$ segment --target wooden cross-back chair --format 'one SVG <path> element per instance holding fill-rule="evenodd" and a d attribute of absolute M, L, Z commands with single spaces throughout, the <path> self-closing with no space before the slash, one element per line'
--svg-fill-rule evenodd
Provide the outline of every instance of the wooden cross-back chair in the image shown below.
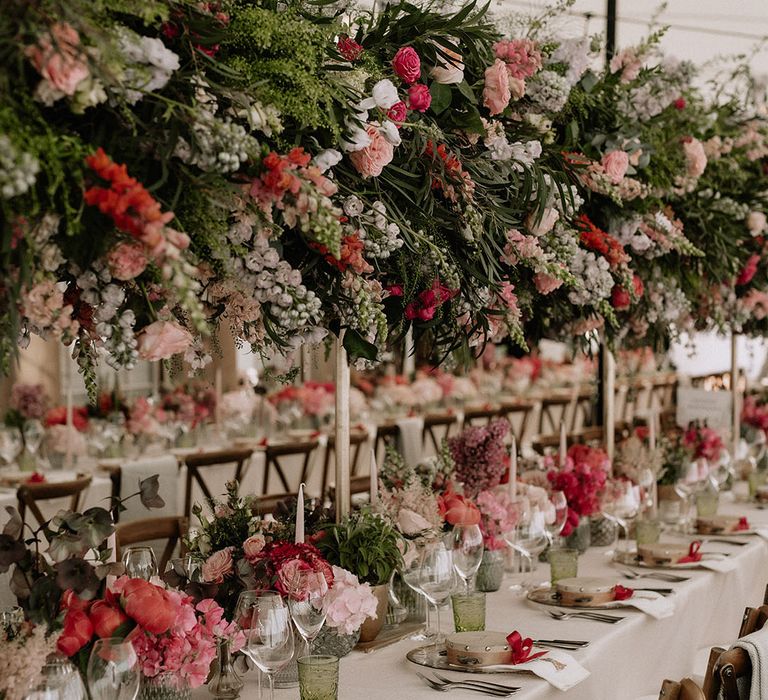
<path fill-rule="evenodd" d="M 572 431 L 572 426 L 573 418 L 570 414 L 570 408 L 572 401 L 570 396 L 561 395 L 546 397 L 541 400 L 541 409 L 539 417 L 538 435 L 548 435 L 559 434 L 560 426 L 560 422 L 564 420 L 567 431 Z"/>
<path fill-rule="evenodd" d="M 667 680 L 664 681 L 659 695 L 659 700 L 706 700 L 704 693 L 700 687 L 690 678 L 685 678 L 678 682 Z"/>
<path fill-rule="evenodd" d="M 318 447 L 319 443 L 318 439 L 311 439 L 282 444 L 268 445 L 265 452 L 266 460 L 262 486 L 262 496 L 270 495 L 270 477 L 274 474 L 282 487 L 284 495 L 298 493 L 299 485 L 307 480 L 313 454 Z M 301 466 L 298 472 L 298 477 L 292 485 L 286 470 L 284 460 L 293 457 L 300 458 Z"/>
<path fill-rule="evenodd" d="M 369 475 L 359 475 L 350 478 L 350 496 L 352 496 L 366 493 L 370 494 L 370 479 Z M 328 489 L 328 499 L 332 505 L 335 501 L 335 485 L 331 484 Z"/>
<path fill-rule="evenodd" d="M 168 540 L 158 563 L 160 573 L 164 572 L 167 564 L 173 555 L 177 545 L 180 544 L 179 556 L 183 556 L 185 549 L 183 539 L 188 531 L 188 517 L 167 516 L 161 517 L 147 518 L 121 524 L 116 527 L 116 556 L 119 561 L 121 557 L 121 550 L 127 546 L 159 540 Z"/>
<path fill-rule="evenodd" d="M 396 446 L 397 439 L 399 435 L 399 429 L 397 423 L 384 423 L 377 426 L 377 430 L 374 445 L 374 452 L 378 464 L 382 464 L 386 453 L 387 446 Z"/>
<path fill-rule="evenodd" d="M 595 394 L 593 388 L 587 387 L 580 390 L 573 405 L 573 414 L 570 418 L 570 429 L 575 430 L 594 425 L 594 418 Z"/>
<path fill-rule="evenodd" d="M 76 512 L 79 508 L 80 498 L 85 490 L 90 486 L 92 479 L 91 475 L 77 475 L 75 479 L 66 481 L 54 482 L 26 483 L 20 486 L 17 490 L 18 509 L 23 522 L 25 522 L 27 510 L 33 515 L 39 525 L 43 525 L 48 519 L 43 514 L 38 504 L 39 502 L 63 498 L 70 498 L 69 509 Z"/>
<path fill-rule="evenodd" d="M 363 430 L 352 430 L 350 434 L 350 475 L 353 476 L 357 475 L 360 464 L 362 448 L 367 441 L 369 437 L 368 433 Z M 325 494 L 329 484 L 330 476 L 334 469 L 334 463 L 336 440 L 334 435 L 329 435 L 327 445 L 325 452 L 323 467 L 321 489 L 320 493 Z"/>
<path fill-rule="evenodd" d="M 481 407 L 470 407 L 465 409 L 463 416 L 462 430 L 474 425 L 487 425 L 493 420 L 499 417 L 500 408 L 486 405 Z"/>
<path fill-rule="evenodd" d="M 240 485 L 247 462 L 253 453 L 253 449 L 247 448 L 220 450 L 188 455 L 184 459 L 187 470 L 186 477 L 184 515 L 189 517 L 191 513 L 193 483 L 197 483 L 205 498 L 210 502 L 214 497 L 205 481 L 203 473 L 207 468 L 230 464 L 235 464 L 233 478 Z"/>
<path fill-rule="evenodd" d="M 425 416 L 422 437 L 422 445 L 423 449 L 431 443 L 436 453 L 440 454 L 442 440 L 436 432 L 439 429 L 444 429 L 445 438 L 449 435 L 451 428 L 458 423 L 458 417 L 452 413 L 442 413 L 440 414 L 429 414 Z"/>
<path fill-rule="evenodd" d="M 515 437 L 519 446 L 525 439 L 530 423 L 538 405 L 538 401 L 527 399 L 507 402 L 503 402 L 499 410 L 499 415 L 507 419 L 510 424 L 512 433 Z"/>
<path fill-rule="evenodd" d="M 251 504 L 251 509 L 254 514 L 262 518 L 268 515 L 274 515 L 280 503 L 290 498 L 298 498 L 298 492 L 296 493 L 283 493 L 259 496 L 254 499 Z"/>

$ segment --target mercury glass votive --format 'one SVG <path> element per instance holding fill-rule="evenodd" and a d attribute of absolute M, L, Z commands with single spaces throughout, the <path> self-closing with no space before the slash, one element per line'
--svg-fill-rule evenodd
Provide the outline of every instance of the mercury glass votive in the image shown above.
<path fill-rule="evenodd" d="M 486 593 L 477 591 L 467 593 L 453 594 L 451 597 L 455 629 L 456 632 L 476 631 L 485 631 Z"/>
<path fill-rule="evenodd" d="M 330 655 L 310 655 L 298 658 L 298 668 L 300 700 L 338 700 L 338 677 L 339 661 L 338 657 Z"/>

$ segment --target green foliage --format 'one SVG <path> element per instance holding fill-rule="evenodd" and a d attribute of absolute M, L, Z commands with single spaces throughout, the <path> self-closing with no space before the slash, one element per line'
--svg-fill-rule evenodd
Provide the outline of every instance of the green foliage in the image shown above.
<path fill-rule="evenodd" d="M 399 546 L 401 539 L 399 534 L 388 521 L 371 512 L 368 507 L 353 513 L 340 523 L 325 527 L 317 546 L 330 563 L 344 568 L 358 576 L 361 581 L 376 585 L 387 583 L 391 575 L 402 563 L 402 554 Z"/>

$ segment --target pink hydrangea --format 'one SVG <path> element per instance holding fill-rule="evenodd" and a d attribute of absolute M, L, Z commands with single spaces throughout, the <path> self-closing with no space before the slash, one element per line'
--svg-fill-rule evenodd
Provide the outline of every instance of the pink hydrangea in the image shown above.
<path fill-rule="evenodd" d="M 15 383 L 11 390 L 10 407 L 19 412 L 23 419 L 28 420 L 40 420 L 44 418 L 46 414 L 48 406 L 48 398 L 45 389 L 42 384 Z"/>
<path fill-rule="evenodd" d="M 326 623 L 328 627 L 336 629 L 343 634 L 352 634 L 369 618 L 376 618 L 377 600 L 368 583 L 361 584 L 356 576 L 350 572 L 338 566 L 333 566 L 333 585 L 325 598 Z"/>
<path fill-rule="evenodd" d="M 501 59 L 506 65 L 510 77 L 521 80 L 532 77 L 542 66 L 542 56 L 534 41 L 527 39 L 501 40 L 494 45 L 494 52 L 497 59 Z"/>

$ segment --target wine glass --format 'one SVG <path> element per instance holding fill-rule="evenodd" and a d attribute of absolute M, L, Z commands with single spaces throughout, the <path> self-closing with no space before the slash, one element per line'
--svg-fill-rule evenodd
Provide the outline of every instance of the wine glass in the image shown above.
<path fill-rule="evenodd" d="M 549 499 L 551 504 L 554 509 L 554 517 L 547 518 L 545 523 L 546 535 L 550 546 L 554 545 L 555 539 L 560 536 L 566 524 L 568 513 L 568 506 L 565 494 L 561 491 L 553 491 L 550 495 Z"/>
<path fill-rule="evenodd" d="M 281 600 L 279 594 L 274 591 L 270 591 L 261 589 L 249 589 L 243 591 L 239 594 L 234 613 L 233 621 L 237 624 L 247 637 L 252 623 L 254 610 L 258 605 L 257 601 L 261 599 L 274 598 L 276 602 Z M 259 699 L 262 695 L 261 670 L 257 666 L 258 682 L 258 689 Z M 250 655 L 247 646 L 243 649 L 244 654 L 256 664 Z"/>
<path fill-rule="evenodd" d="M 638 514 L 640 506 L 640 500 L 639 487 L 628 481 L 620 480 L 607 481 L 601 501 L 601 511 L 603 516 L 615 523 L 618 527 L 617 538 L 623 532 L 625 541 L 628 541 L 628 522 Z M 617 541 L 616 549 L 620 548 Z M 613 556 L 614 551 L 608 553 Z"/>
<path fill-rule="evenodd" d="M 454 586 L 454 568 L 452 552 L 446 548 L 443 542 L 439 541 L 434 543 L 427 547 L 422 558 L 419 570 L 419 587 L 427 599 L 434 607 L 436 615 L 436 623 L 437 627 L 433 646 L 438 647 L 443 640 L 440 627 L 440 616 L 439 607 L 449 596 Z"/>
<path fill-rule="evenodd" d="M 153 549 L 148 546 L 131 546 L 126 549 L 122 557 L 122 561 L 127 575 L 132 578 L 138 578 L 150 581 L 153 577 L 158 575 L 158 567 Z"/>
<path fill-rule="evenodd" d="M 32 456 L 36 457 L 45 433 L 42 423 L 38 420 L 29 420 L 24 423 L 23 429 L 24 441 L 27 449 Z"/>
<path fill-rule="evenodd" d="M 291 617 L 296 627 L 307 646 L 307 654 L 311 653 L 310 649 L 312 641 L 316 638 L 325 622 L 326 616 L 325 600 L 329 589 L 323 573 L 311 571 L 297 571 L 289 583 L 289 593 L 287 601 Z"/>
<path fill-rule="evenodd" d="M 425 546 L 411 542 L 408 546 L 414 546 L 417 550 L 412 556 L 406 552 L 404 564 L 400 572 L 402 580 L 413 592 L 427 600 L 426 595 L 420 586 L 420 576 L 421 562 L 424 554 Z M 434 637 L 429 610 L 429 605 L 426 605 L 426 614 L 424 631 L 410 638 L 416 641 L 426 641 Z"/>
<path fill-rule="evenodd" d="M 118 638 L 102 638 L 95 641 L 89 659 L 87 667 L 87 682 L 91 700 L 133 700 L 139 691 L 140 673 L 138 658 L 131 642 Z"/>
<path fill-rule="evenodd" d="M 527 563 L 527 569 L 530 573 L 535 571 L 538 556 L 546 547 L 549 542 L 549 534 L 546 523 L 546 513 L 539 505 L 532 504 L 528 512 L 528 517 L 519 520 L 516 529 L 514 548 L 523 555 L 524 559 Z M 522 582 L 523 593 L 534 584 L 524 576 Z"/>
<path fill-rule="evenodd" d="M 18 430 L 14 428 L 0 428 L 0 457 L 7 466 L 12 465 L 22 448 L 21 436 Z"/>
<path fill-rule="evenodd" d="M 482 559 L 484 547 L 483 536 L 479 525 L 456 525 L 453 530 L 452 537 L 452 552 L 454 568 L 464 583 L 466 592 L 470 591 L 470 582 L 479 569 Z"/>
<path fill-rule="evenodd" d="M 252 605 L 253 611 L 250 625 L 246 634 L 246 641 L 242 649 L 261 671 L 267 675 L 270 691 L 270 700 L 274 700 L 274 674 L 286 666 L 294 655 L 294 639 L 291 622 L 291 615 L 287 607 L 280 597 L 268 594 L 254 598 Z"/>

